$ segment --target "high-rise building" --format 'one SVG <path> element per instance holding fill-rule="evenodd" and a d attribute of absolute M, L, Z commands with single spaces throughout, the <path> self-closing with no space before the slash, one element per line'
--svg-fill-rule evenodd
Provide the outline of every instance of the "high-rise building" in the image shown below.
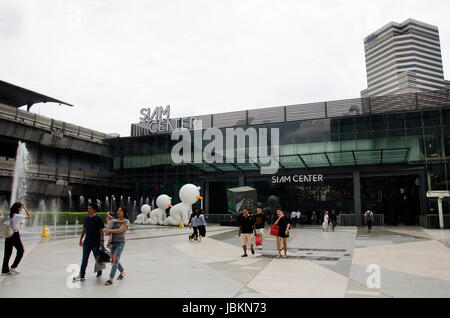
<path fill-rule="evenodd" d="M 449 83 L 444 78 L 438 27 L 412 19 L 408 19 L 402 23 L 391 22 L 368 36 L 364 40 L 367 78 L 368 88 L 361 92 L 361 97 L 393 94 L 410 93 L 449 88 Z"/>

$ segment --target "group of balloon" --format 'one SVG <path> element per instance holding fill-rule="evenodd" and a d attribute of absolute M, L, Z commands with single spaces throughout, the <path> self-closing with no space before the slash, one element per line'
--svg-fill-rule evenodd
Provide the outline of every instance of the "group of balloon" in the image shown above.
<path fill-rule="evenodd" d="M 141 213 L 137 217 L 135 224 L 169 225 L 179 226 L 182 221 L 185 226 L 188 225 L 190 217 L 192 213 L 192 205 L 198 201 L 204 199 L 200 195 L 200 190 L 201 188 L 192 184 L 184 184 L 179 191 L 179 197 L 181 202 L 173 206 L 171 203 L 172 198 L 164 194 L 158 196 L 156 200 L 157 209 L 151 210 L 150 206 L 146 204 L 141 207 Z M 166 209 L 170 207 L 169 217 L 166 217 Z"/>

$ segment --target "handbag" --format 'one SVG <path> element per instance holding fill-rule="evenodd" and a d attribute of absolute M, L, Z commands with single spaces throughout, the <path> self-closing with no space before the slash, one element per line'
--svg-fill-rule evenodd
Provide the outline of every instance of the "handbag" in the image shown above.
<path fill-rule="evenodd" d="M 272 225 L 270 233 L 270 235 L 274 236 L 278 236 L 279 228 L 280 228 L 279 225 Z"/>
<path fill-rule="evenodd" d="M 98 258 L 99 259 L 97 259 L 99 263 L 107 263 L 111 262 L 111 253 L 103 247 L 99 250 Z"/>
<path fill-rule="evenodd" d="M 261 239 L 257 236 L 255 236 L 255 242 L 256 246 L 261 246 L 262 244 L 262 243 Z"/>
<path fill-rule="evenodd" d="M 4 238 L 8 238 L 12 236 L 14 233 L 14 232 L 10 225 L 10 221 L 8 220 L 4 220 L 0 225 L 0 237 Z"/>

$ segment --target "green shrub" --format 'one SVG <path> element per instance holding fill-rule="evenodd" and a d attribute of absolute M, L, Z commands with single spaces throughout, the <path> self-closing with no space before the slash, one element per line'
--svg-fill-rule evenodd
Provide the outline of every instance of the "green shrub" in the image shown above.
<path fill-rule="evenodd" d="M 54 220 L 54 216 L 56 213 L 57 223 L 59 225 L 65 225 L 67 221 L 69 225 L 74 225 L 76 220 L 78 220 L 78 224 L 83 224 L 85 216 L 89 214 L 86 212 L 30 212 L 33 218 L 28 222 L 33 223 L 36 217 L 38 218 L 37 223 L 44 225 L 52 225 L 56 222 Z M 106 218 L 106 212 L 96 212 L 104 221 Z"/>

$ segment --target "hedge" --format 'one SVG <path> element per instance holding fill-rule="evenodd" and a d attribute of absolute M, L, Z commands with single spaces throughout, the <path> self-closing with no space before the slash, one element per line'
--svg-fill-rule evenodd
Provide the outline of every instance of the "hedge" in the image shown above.
<path fill-rule="evenodd" d="M 32 224 L 37 216 L 39 218 L 37 222 L 43 225 L 54 225 L 54 214 L 57 213 L 57 225 L 65 225 L 67 220 L 69 225 L 74 225 L 77 218 L 78 220 L 78 224 L 83 224 L 85 216 L 89 214 L 86 212 L 30 212 L 33 218 L 29 220 L 29 224 Z M 106 212 L 96 212 L 104 221 L 106 218 Z"/>

